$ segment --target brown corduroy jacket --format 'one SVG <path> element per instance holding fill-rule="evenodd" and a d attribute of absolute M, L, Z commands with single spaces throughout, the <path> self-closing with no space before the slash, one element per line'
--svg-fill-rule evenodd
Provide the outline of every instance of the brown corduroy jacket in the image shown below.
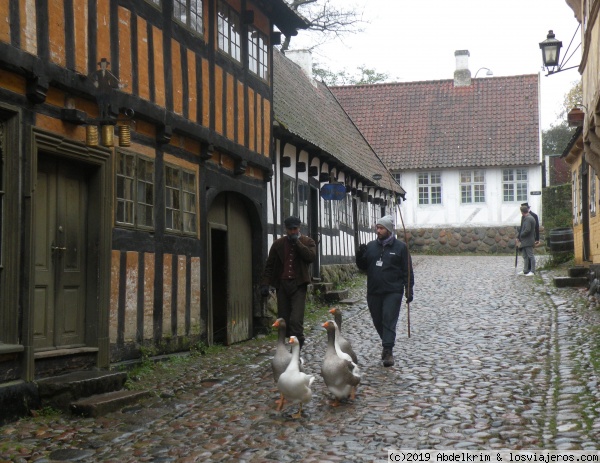
<path fill-rule="evenodd" d="M 261 280 L 261 285 L 270 285 L 278 289 L 280 285 L 281 277 L 283 270 L 283 264 L 285 256 L 285 241 L 288 240 L 287 236 L 283 236 L 275 241 L 271 246 L 263 274 Z M 297 244 L 297 253 L 294 266 L 295 264 L 296 279 L 299 284 L 307 284 L 311 282 L 310 271 L 310 265 L 316 258 L 316 245 L 313 239 L 305 235 L 301 235 Z"/>

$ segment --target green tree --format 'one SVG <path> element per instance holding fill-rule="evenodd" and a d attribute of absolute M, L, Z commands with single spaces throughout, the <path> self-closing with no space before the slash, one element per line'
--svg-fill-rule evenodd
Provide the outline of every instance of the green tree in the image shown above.
<path fill-rule="evenodd" d="M 376 70 L 370 69 L 363 65 L 361 66 L 352 74 L 345 70 L 335 72 L 321 67 L 317 64 L 313 64 L 313 76 L 317 79 L 322 81 L 329 86 L 346 85 L 364 85 L 369 84 L 382 83 L 388 80 L 388 74 L 377 72 Z"/>
<path fill-rule="evenodd" d="M 565 118 L 569 111 L 578 105 L 582 104 L 583 98 L 582 85 L 582 81 L 580 80 L 577 82 L 575 82 L 573 87 L 565 94 L 563 102 L 563 110 L 558 117 Z"/>
<path fill-rule="evenodd" d="M 572 136 L 575 129 L 568 126 L 567 122 L 563 122 L 552 126 L 547 130 L 542 131 L 542 154 L 545 155 L 560 154 L 564 151 Z"/>

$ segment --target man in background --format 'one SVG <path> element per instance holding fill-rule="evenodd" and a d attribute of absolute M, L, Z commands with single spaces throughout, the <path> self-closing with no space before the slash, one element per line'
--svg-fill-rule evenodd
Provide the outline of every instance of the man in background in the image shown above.
<path fill-rule="evenodd" d="M 521 210 L 522 218 L 521 227 L 517 241 L 517 245 L 521 248 L 524 265 L 523 271 L 518 274 L 520 275 L 531 276 L 535 276 L 535 259 L 533 251 L 535 243 L 535 234 L 536 222 L 529 212 L 529 207 L 526 205 L 522 205 L 520 209 Z"/>
<path fill-rule="evenodd" d="M 535 242 L 534 243 L 534 247 L 539 246 L 539 220 L 538 215 L 531 211 L 530 205 L 526 202 L 521 204 L 521 208 L 523 207 L 527 207 L 529 215 L 534 218 L 535 222 L 534 238 Z M 521 222 L 521 227 L 517 236 L 517 240 L 520 240 L 521 235 L 521 231 L 523 224 L 524 217 L 522 215 Z M 523 274 L 529 273 L 531 269 L 527 267 Z M 525 265 L 530 264 L 526 260 Z"/>

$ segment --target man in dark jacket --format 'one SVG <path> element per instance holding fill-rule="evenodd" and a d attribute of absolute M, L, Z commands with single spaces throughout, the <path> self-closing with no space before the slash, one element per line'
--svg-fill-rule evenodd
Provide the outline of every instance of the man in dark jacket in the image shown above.
<path fill-rule="evenodd" d="M 406 288 L 408 304 L 413 300 L 414 277 L 411 259 L 409 255 L 407 246 L 401 241 L 396 239 L 392 217 L 388 215 L 378 220 L 376 226 L 377 239 L 359 247 L 356 257 L 356 263 L 358 268 L 367 272 L 367 301 L 373 322 L 382 342 L 382 358 L 384 367 L 394 366 L 393 350 L 395 343 L 397 322 L 399 317 L 402 298 Z"/>
<path fill-rule="evenodd" d="M 528 206 L 524 205 L 520 208 L 522 215 L 522 223 L 517 244 L 521 249 L 524 262 L 524 267 L 523 271 L 519 273 L 519 275 L 534 276 L 535 272 L 535 259 L 533 251 L 534 245 L 536 241 L 535 238 L 535 232 L 536 224 L 534 219 L 529 212 Z"/>
<path fill-rule="evenodd" d="M 286 235 L 276 240 L 271 246 L 261 281 L 261 295 L 266 298 L 269 293 L 269 285 L 275 287 L 277 292 L 278 318 L 283 318 L 286 322 L 287 336 L 296 336 L 302 348 L 304 342 L 303 325 L 307 286 L 311 282 L 310 271 L 310 264 L 316 259 L 316 245 L 313 239 L 307 236 L 301 235 L 299 228 L 301 223 L 300 219 L 296 217 L 287 217 L 284 222 L 286 229 Z"/>
<path fill-rule="evenodd" d="M 530 205 L 526 202 L 521 204 L 521 209 L 523 206 L 527 207 L 529 216 L 533 217 L 535 221 L 534 240 L 534 247 L 539 245 L 540 234 L 539 233 L 539 220 L 538 215 L 531 211 Z M 517 236 L 517 240 L 521 240 L 521 231 L 523 227 L 523 222 L 524 218 L 522 215 L 521 222 L 521 226 L 519 232 Z M 526 268 L 523 274 L 530 273 L 529 262 L 527 259 L 525 262 Z"/>

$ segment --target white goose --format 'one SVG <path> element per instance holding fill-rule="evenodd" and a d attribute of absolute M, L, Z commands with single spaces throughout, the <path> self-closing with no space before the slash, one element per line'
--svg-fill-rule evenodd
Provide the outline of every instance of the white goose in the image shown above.
<path fill-rule="evenodd" d="M 342 313 L 341 309 L 337 308 L 333 308 L 328 311 L 334 316 L 334 320 L 337 326 L 336 331 L 336 339 L 341 350 L 350 356 L 353 362 L 357 364 L 358 362 L 357 356 L 352 347 L 351 343 L 341 334 L 342 318 Z"/>
<path fill-rule="evenodd" d="M 278 318 L 272 326 L 278 328 L 278 340 L 274 356 L 272 360 L 272 371 L 275 384 L 277 385 L 280 376 L 286 369 L 292 359 L 292 355 L 285 343 L 286 333 L 286 321 L 282 318 Z M 281 394 L 280 399 L 276 402 L 278 406 L 276 410 L 281 410 L 285 400 L 283 394 Z"/>
<path fill-rule="evenodd" d="M 334 395 L 335 399 L 331 405 L 335 407 L 339 405 L 341 400 L 349 397 L 353 400 L 355 399 L 356 389 L 361 380 L 361 374 L 357 366 L 352 360 L 350 356 L 340 350 L 337 340 L 338 327 L 334 321 L 327 321 L 322 326 L 327 330 L 328 340 L 327 349 L 321 370 L 324 381 L 330 392 Z"/>
<path fill-rule="evenodd" d="M 312 392 L 310 388 L 314 380 L 314 376 L 306 374 L 300 371 L 300 359 L 299 355 L 300 349 L 299 342 L 295 336 L 291 336 L 289 342 L 292 346 L 292 358 L 285 371 L 280 376 L 277 385 L 280 392 L 289 403 L 299 403 L 299 411 L 295 414 L 291 414 L 292 418 L 300 418 L 302 414 L 302 405 L 308 403 L 312 398 Z"/>

